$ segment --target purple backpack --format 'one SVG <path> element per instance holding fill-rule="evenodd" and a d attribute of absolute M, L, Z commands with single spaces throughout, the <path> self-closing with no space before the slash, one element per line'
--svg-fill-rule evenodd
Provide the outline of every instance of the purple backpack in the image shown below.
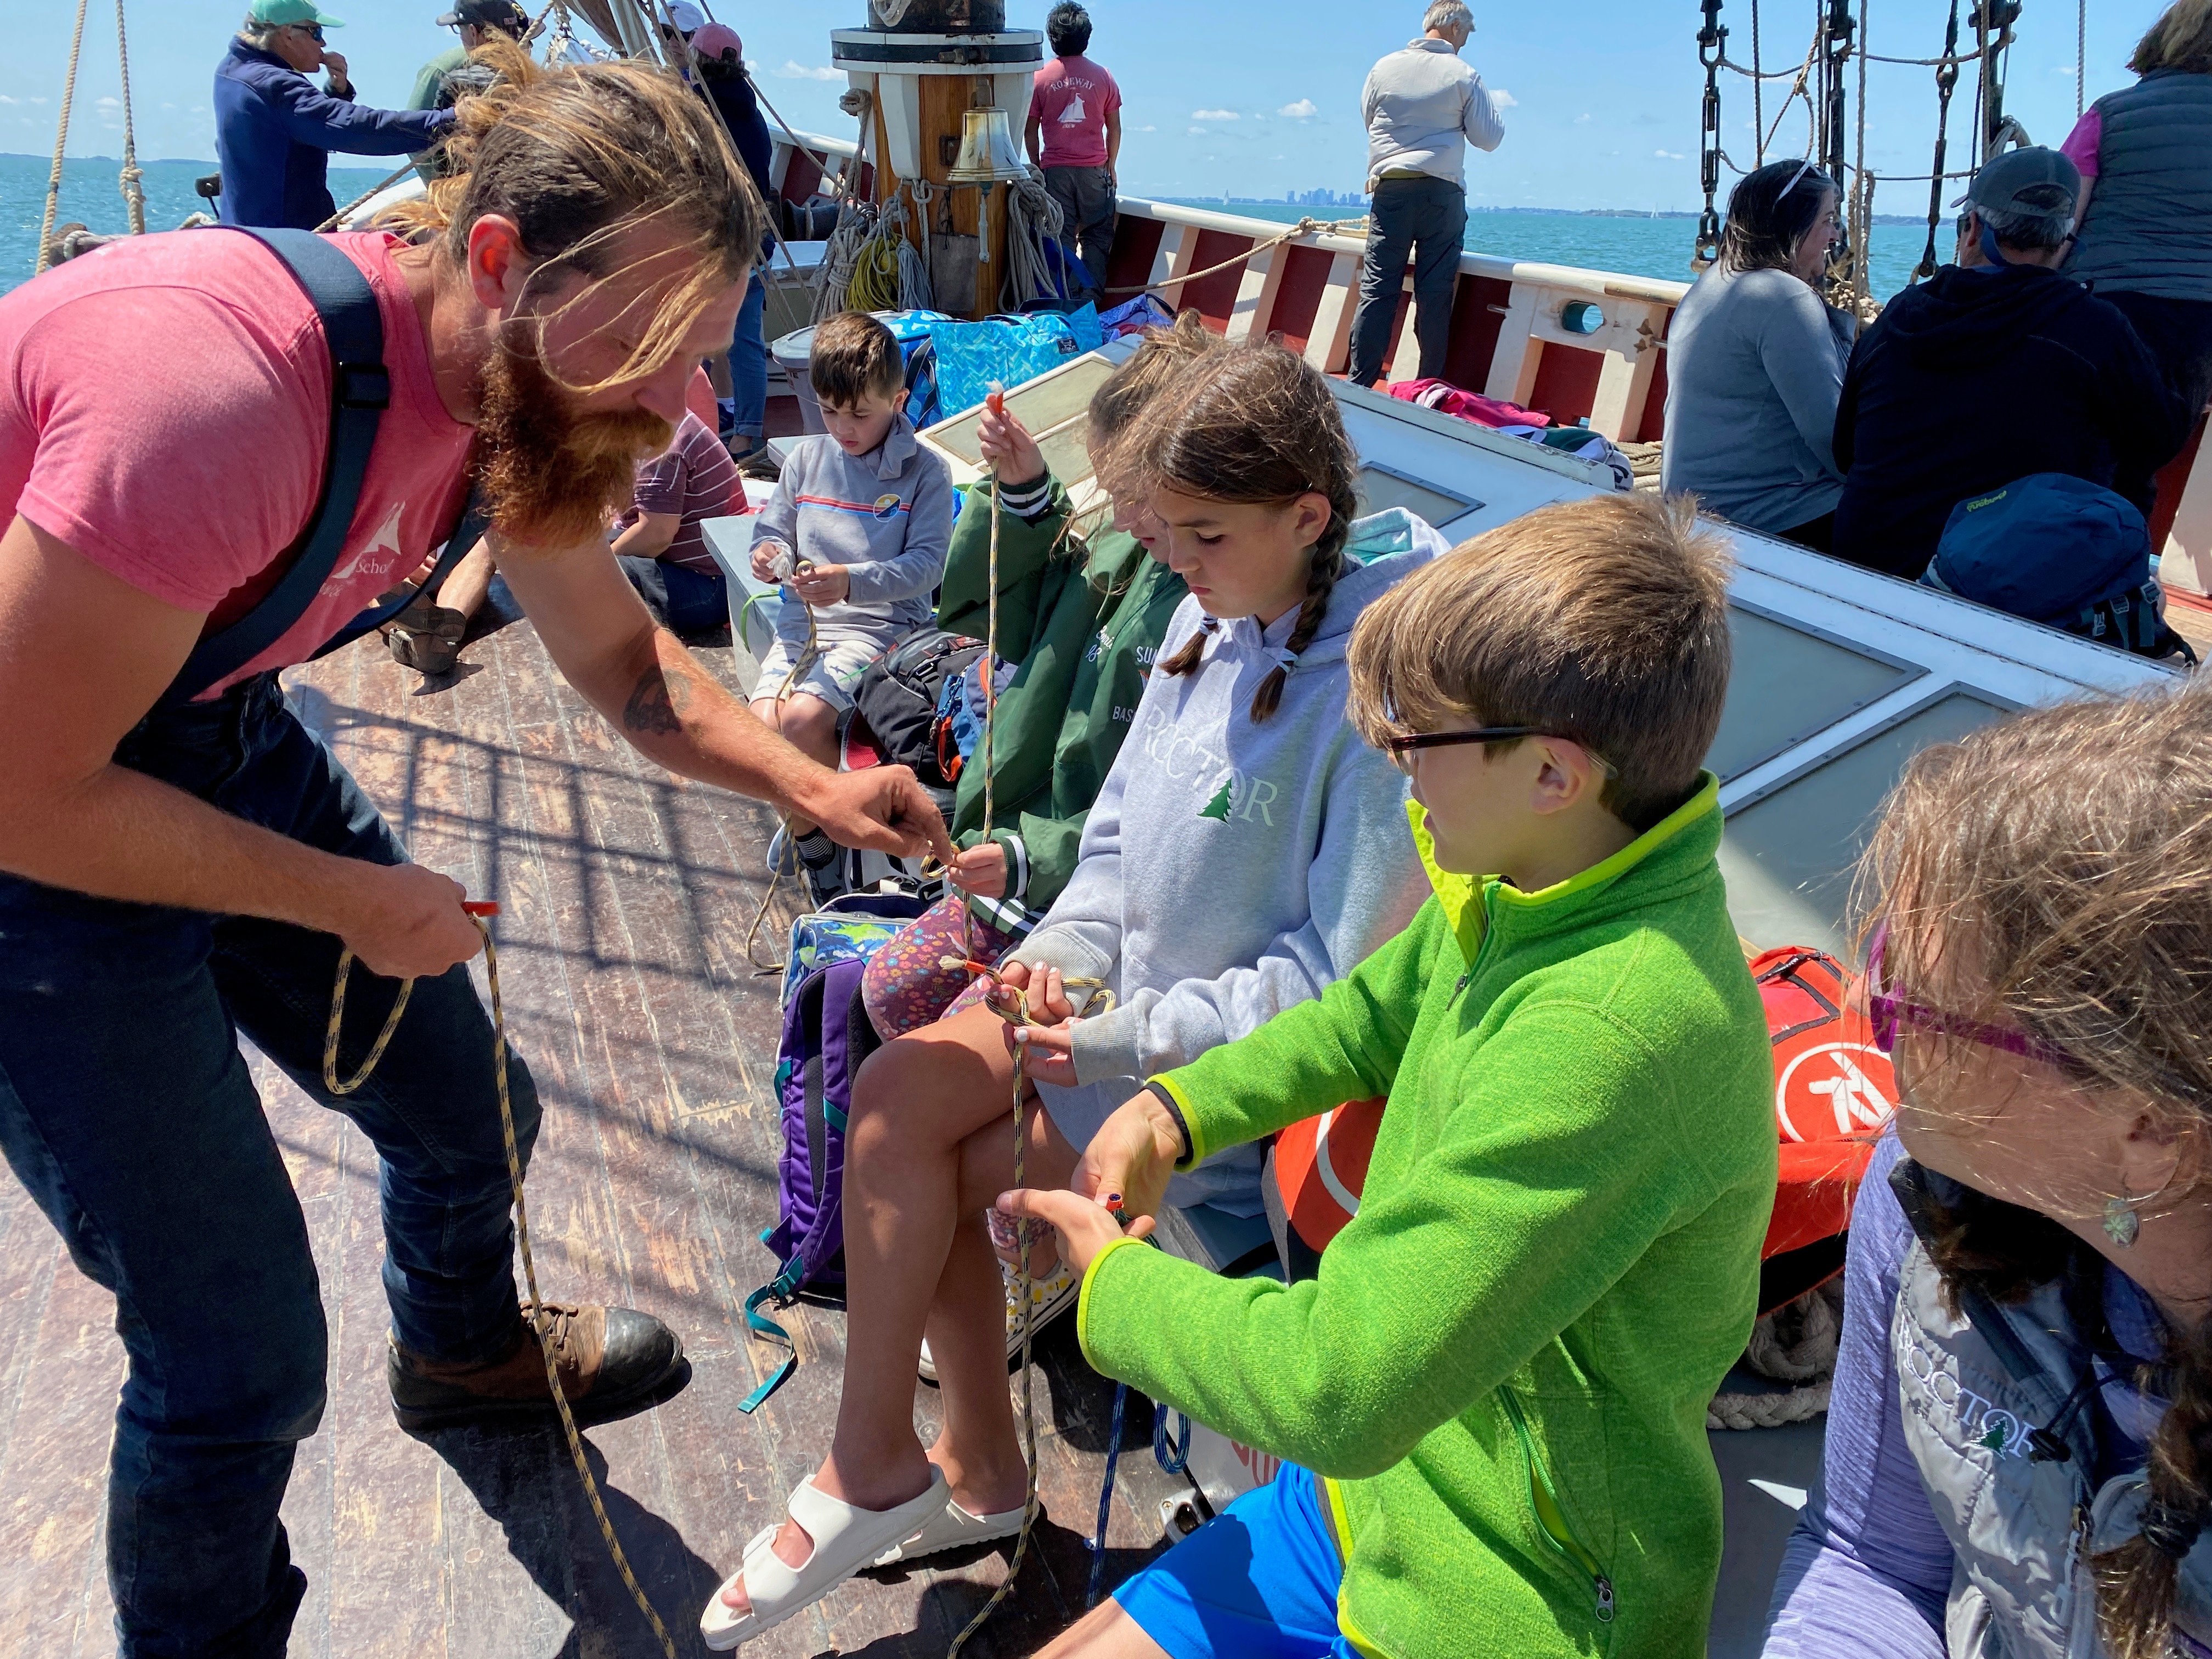
<path fill-rule="evenodd" d="M 780 1162 L 781 1220 L 760 1237 L 782 1265 L 774 1280 L 749 1295 L 744 1310 L 748 1330 L 790 1349 L 780 1368 L 741 1402 L 738 1409 L 750 1413 L 773 1394 L 796 1368 L 795 1349 L 787 1330 L 759 1310 L 763 1302 L 787 1308 L 808 1285 L 842 1288 L 842 1194 L 845 1138 L 853 1077 L 880 1042 L 861 999 L 864 958 L 847 958 L 818 969 L 805 978 L 786 1007 L 775 1080 L 784 1139 Z"/>

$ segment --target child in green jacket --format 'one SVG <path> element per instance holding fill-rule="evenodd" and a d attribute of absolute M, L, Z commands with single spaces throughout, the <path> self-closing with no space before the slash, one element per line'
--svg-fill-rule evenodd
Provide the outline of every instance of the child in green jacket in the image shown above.
<path fill-rule="evenodd" d="M 1283 1474 L 1148 1566 L 1048 1650 L 1050 1655 L 1431 1658 L 1590 1655 L 1702 1656 L 1721 1551 L 1721 1489 L 1705 1435 L 1705 1406 L 1749 1334 L 1776 1166 L 1765 1024 L 1724 902 L 1717 781 L 1699 768 L 1719 721 L 1730 662 L 1723 544 L 1697 529 L 1690 502 L 1617 494 L 1545 508 L 1485 535 L 1410 577 L 1363 617 L 1351 647 L 1352 718 L 1411 775 L 1417 830 L 1436 892 L 1407 930 L 1320 996 L 1152 1082 L 1097 1132 L 1069 1191 L 1008 1193 L 1000 1207 L 1048 1221 L 1082 1282 L 1078 1329 L 1093 1365 L 1285 1463 Z M 1352 1099 L 1388 1095 L 1360 1206 L 1305 1283 L 1224 1279 L 1139 1243 L 1103 1206 L 1151 1215 L 1173 1170 Z"/>
<path fill-rule="evenodd" d="M 994 824 L 983 836 L 986 766 L 981 748 L 959 775 L 950 829 L 960 853 L 949 871 L 954 892 L 878 951 L 862 983 L 865 1007 L 886 1041 L 939 1019 L 972 981 L 970 974 L 942 967 L 946 957 L 996 962 L 1048 908 L 1073 874 L 1085 817 L 1128 729 L 1160 640 L 1187 587 L 1151 550 L 1158 529 L 1127 483 L 1115 493 L 1112 523 L 1081 538 L 1066 492 L 1018 417 L 986 412 L 978 422 L 978 448 L 1006 483 L 999 492 L 999 660 L 1018 666 L 998 691 L 991 766 Z M 1115 486 L 1114 442 L 1176 371 L 1221 344 L 1191 313 L 1173 330 L 1154 331 L 1093 398 L 1088 413 L 1090 458 L 1102 484 Z M 993 481 L 975 484 L 953 532 L 937 611 L 937 626 L 983 638 L 988 625 Z"/>

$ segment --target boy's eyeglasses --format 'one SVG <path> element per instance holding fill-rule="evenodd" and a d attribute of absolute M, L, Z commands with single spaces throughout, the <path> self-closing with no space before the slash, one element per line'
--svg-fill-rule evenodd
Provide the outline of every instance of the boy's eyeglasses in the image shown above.
<path fill-rule="evenodd" d="M 2024 1033 L 1995 1027 L 1893 997 L 1882 989 L 1887 922 L 1877 925 L 1870 940 L 1867 975 L 1867 1002 L 1872 1036 L 1883 1054 L 1893 1054 L 1899 1026 L 1935 1033 L 2021 1056 L 2071 1072 L 2079 1070 L 2075 1062 L 2061 1051 Z"/>
<path fill-rule="evenodd" d="M 1382 746 L 1394 760 L 1403 766 L 1413 753 L 1422 749 L 1469 744 L 1483 744 L 1516 740 L 1534 736 L 1546 735 L 1534 727 L 1516 726 L 1475 728 L 1460 732 L 1395 734 L 1383 738 Z"/>

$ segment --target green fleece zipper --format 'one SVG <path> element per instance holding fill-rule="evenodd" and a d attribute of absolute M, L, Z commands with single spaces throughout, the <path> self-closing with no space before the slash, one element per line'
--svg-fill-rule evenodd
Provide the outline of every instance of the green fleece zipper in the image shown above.
<path fill-rule="evenodd" d="M 1500 1386 L 1498 1395 L 1521 1442 L 1527 1459 L 1532 1511 L 1544 1534 L 1564 1557 L 1578 1567 L 1591 1582 L 1595 1600 L 1595 1615 L 1601 1624 L 1610 1624 L 1615 1616 L 1613 1584 L 1594 1554 L 1574 1534 L 1540 1458 L 1522 1412 L 1508 1388 Z"/>

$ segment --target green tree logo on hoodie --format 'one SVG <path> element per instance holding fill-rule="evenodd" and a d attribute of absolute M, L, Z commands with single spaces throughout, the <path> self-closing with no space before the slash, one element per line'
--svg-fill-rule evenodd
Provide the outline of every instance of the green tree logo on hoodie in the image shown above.
<path fill-rule="evenodd" d="M 1214 794 L 1197 815 L 1201 817 L 1226 822 L 1230 819 L 1232 809 L 1234 775 L 1225 779 Z"/>

